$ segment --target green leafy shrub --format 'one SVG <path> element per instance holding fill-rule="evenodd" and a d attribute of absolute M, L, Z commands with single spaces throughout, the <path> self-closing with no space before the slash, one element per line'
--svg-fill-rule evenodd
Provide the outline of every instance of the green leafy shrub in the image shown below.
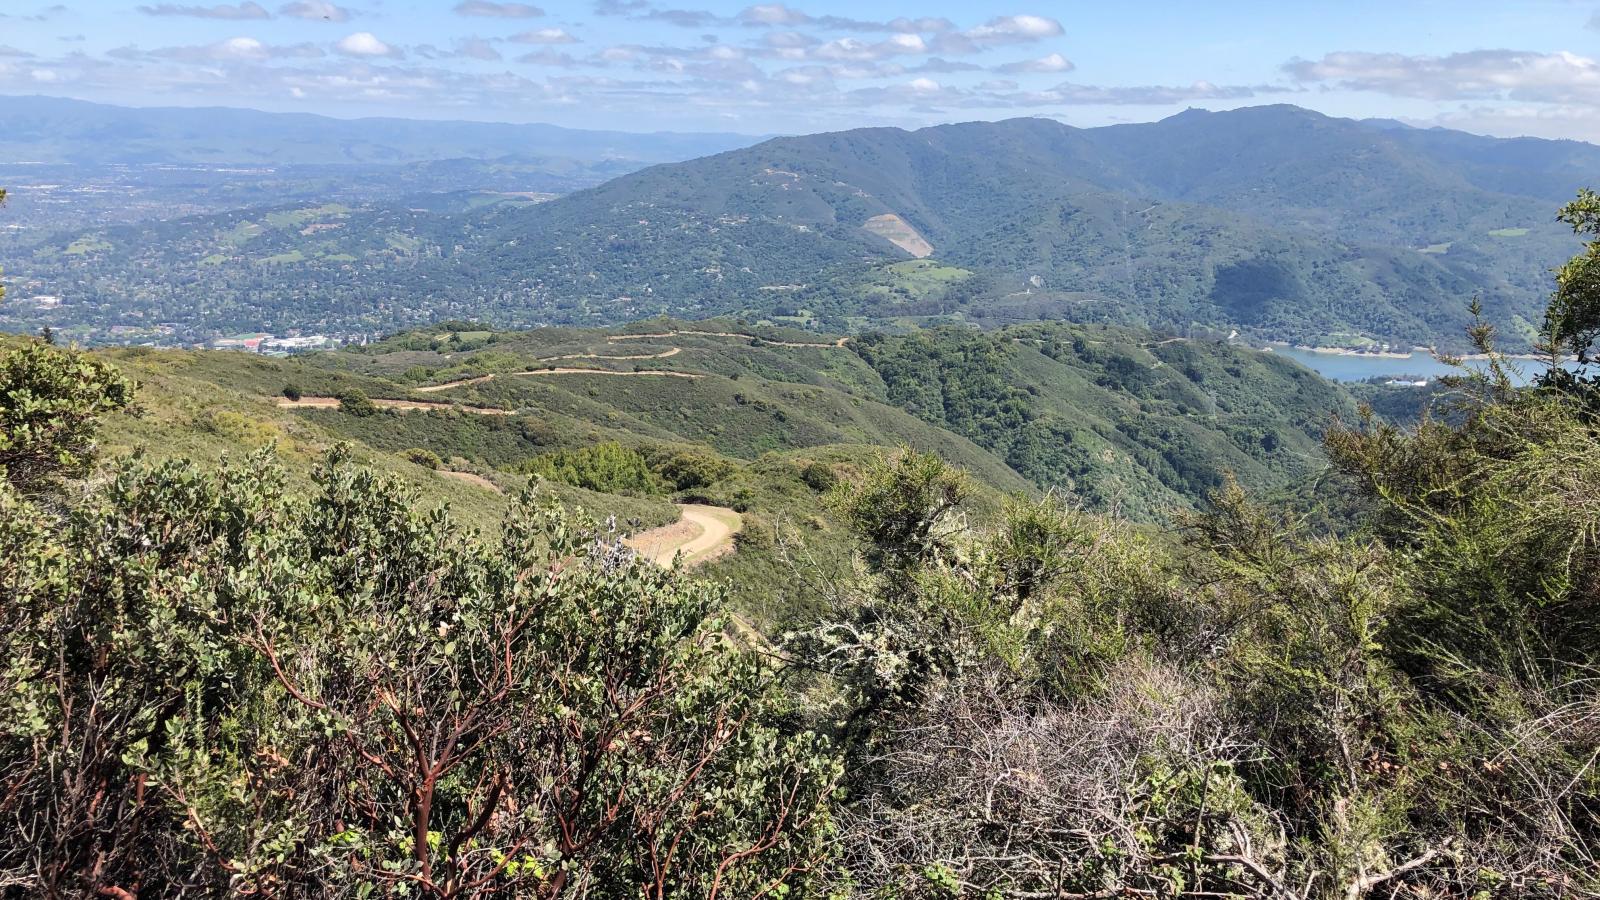
<path fill-rule="evenodd" d="M 341 411 L 359 418 L 371 417 L 379 413 L 379 407 L 370 399 L 366 393 L 356 388 L 351 388 L 343 391 L 338 394 L 339 407 Z"/>
<path fill-rule="evenodd" d="M 640 452 L 613 442 L 605 442 L 585 448 L 557 451 L 536 456 L 519 465 L 516 471 L 600 492 L 643 496 L 659 492 L 660 483 Z"/>
<path fill-rule="evenodd" d="M 0 469 L 9 485 L 24 492 L 39 490 L 61 478 L 84 474 L 93 463 L 95 420 L 103 414 L 125 408 L 133 401 L 134 385 L 105 362 L 78 351 L 61 349 L 29 340 L 20 347 L 0 355 Z"/>
<path fill-rule="evenodd" d="M 681 900 L 803 890 L 825 855 L 836 763 L 819 737 L 784 726 L 774 681 L 761 660 L 722 641 L 721 593 L 623 553 L 602 530 L 528 494 L 508 517 L 499 543 L 476 543 L 444 513 L 419 511 L 416 495 L 334 453 L 318 471 L 319 493 L 308 501 L 286 493 L 284 474 L 262 454 L 210 477 L 186 465 L 125 466 L 66 520 L 53 517 L 0 484 L 0 657 L 0 759 L 7 791 L 0 813 L 0 873 L 37 896 L 219 896 L 240 893 L 454 897 L 469 883 L 477 896 L 632 896 L 643 883 Z"/>
<path fill-rule="evenodd" d="M 711 486 L 732 474 L 735 466 L 727 460 L 710 452 L 682 449 L 672 449 L 653 452 L 651 460 L 651 469 L 674 490 L 681 491 L 692 490 Z"/>
<path fill-rule="evenodd" d="M 423 448 L 411 448 L 400 452 L 402 457 L 422 467 L 435 470 L 441 469 L 445 464 L 437 454 L 430 450 Z"/>
<path fill-rule="evenodd" d="M 803 483 L 813 490 L 819 493 L 825 493 L 833 488 L 837 484 L 839 479 L 832 467 L 820 461 L 812 461 L 801 470 L 800 477 Z"/>

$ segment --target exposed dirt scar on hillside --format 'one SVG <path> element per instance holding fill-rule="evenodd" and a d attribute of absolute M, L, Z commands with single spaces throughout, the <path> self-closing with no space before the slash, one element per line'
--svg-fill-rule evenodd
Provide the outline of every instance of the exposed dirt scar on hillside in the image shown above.
<path fill-rule="evenodd" d="M 511 410 L 487 407 L 466 406 L 441 402 L 415 401 L 373 398 L 371 402 L 378 407 L 401 410 L 448 410 L 452 409 L 474 414 L 507 416 L 515 413 Z M 287 398 L 277 398 L 277 406 L 281 408 L 336 408 L 340 406 L 340 401 L 337 397 L 304 396 L 297 400 L 291 400 Z"/>
<path fill-rule="evenodd" d="M 439 470 L 438 474 L 443 477 L 475 485 L 492 491 L 498 494 L 504 494 L 503 488 L 488 479 L 474 473 L 448 470 Z"/>
<path fill-rule="evenodd" d="M 925 258 L 933 254 L 934 248 L 917 230 L 897 214 L 889 213 L 869 218 L 861 227 L 870 233 L 882 237 L 914 257 Z"/>
<path fill-rule="evenodd" d="M 670 567 L 676 559 L 682 567 L 693 567 L 725 555 L 734 549 L 734 537 L 742 528 L 742 515 L 730 509 L 700 504 L 678 504 L 682 516 L 678 522 L 642 532 L 626 539 L 625 544 L 646 558 L 660 565 Z"/>

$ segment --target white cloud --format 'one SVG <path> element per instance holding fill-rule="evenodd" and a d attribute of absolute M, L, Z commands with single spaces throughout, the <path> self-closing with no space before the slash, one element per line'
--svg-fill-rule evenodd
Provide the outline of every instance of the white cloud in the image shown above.
<path fill-rule="evenodd" d="M 453 8 L 457 14 L 465 16 L 500 18 L 532 18 L 541 17 L 545 14 L 542 8 L 525 3 L 515 2 L 490 2 L 490 0 L 462 0 Z"/>
<path fill-rule="evenodd" d="M 232 63 L 261 62 L 272 59 L 305 59 L 323 57 L 325 53 L 315 45 L 307 43 L 291 45 L 269 45 L 254 37 L 239 36 L 210 44 L 198 46 L 181 46 L 161 48 L 144 55 L 134 48 L 121 48 L 107 53 L 119 59 L 136 60 L 142 58 L 161 59 L 198 63 Z"/>
<path fill-rule="evenodd" d="M 287 16 L 307 20 L 341 23 L 349 20 L 351 16 L 350 11 L 336 5 L 328 0 L 298 0 L 280 7 L 280 14 Z"/>
<path fill-rule="evenodd" d="M 762 38 L 763 43 L 772 48 L 784 50 L 797 50 L 814 46 L 821 42 L 819 38 L 796 31 L 773 31 L 765 34 Z"/>
<path fill-rule="evenodd" d="M 910 33 L 926 34 L 944 32 L 954 30 L 955 24 L 948 19 L 940 17 L 930 17 L 908 18 L 901 17 L 889 21 L 886 25 L 889 30 Z"/>
<path fill-rule="evenodd" d="M 965 31 L 964 36 L 976 44 L 985 46 L 1036 41 L 1064 34 L 1064 29 L 1057 20 L 1041 16 L 1024 14 L 992 18 L 984 24 Z"/>
<path fill-rule="evenodd" d="M 1442 127 L 1505 137 L 1531 136 L 1558 139 L 1576 139 L 1600 144 L 1600 118 L 1592 107 L 1558 105 L 1464 104 L 1458 108 L 1427 118 L 1404 118 L 1404 122 L 1421 127 Z"/>
<path fill-rule="evenodd" d="M 1479 100 L 1492 99 L 1544 103 L 1600 103 L 1600 61 L 1565 51 L 1550 53 L 1498 49 L 1474 51 L 1438 56 L 1359 52 L 1329 53 L 1317 61 L 1293 60 L 1283 67 L 1298 82 L 1331 84 L 1345 89 L 1431 100 Z"/>
<path fill-rule="evenodd" d="M 581 60 L 575 58 L 569 54 L 549 49 L 541 49 L 532 51 L 517 58 L 517 62 L 550 67 L 569 68 L 577 67 L 586 64 Z"/>
<path fill-rule="evenodd" d="M 1012 100 L 1019 105 L 1096 105 L 1169 106 L 1203 100 L 1235 100 L 1252 98 L 1262 94 L 1275 94 L 1289 92 L 1286 88 L 1270 86 L 1220 85 L 1201 80 L 1186 86 L 1102 86 L 1064 83 L 1045 91 L 1019 93 Z"/>
<path fill-rule="evenodd" d="M 942 85 L 937 81 L 924 77 L 918 77 L 907 84 L 914 91 L 921 93 L 929 93 L 941 91 Z"/>
<path fill-rule="evenodd" d="M 513 36 L 509 40 L 517 43 L 547 45 L 558 45 L 578 43 L 578 39 L 562 28 L 551 27 L 523 32 Z"/>
<path fill-rule="evenodd" d="M 1062 73 L 1069 72 L 1075 69 L 1075 65 L 1059 53 L 1052 53 L 1037 59 L 1014 62 L 997 67 L 998 71 L 1010 73 Z"/>
<path fill-rule="evenodd" d="M 445 51 L 431 45 L 424 45 L 412 48 L 416 54 L 425 59 L 473 59 L 483 61 L 499 61 L 504 58 L 492 41 L 481 37 L 472 36 L 455 41 L 451 50 Z"/>
<path fill-rule="evenodd" d="M 269 58 L 270 54 L 264 44 L 255 38 L 245 37 L 235 37 L 218 43 L 212 46 L 217 59 L 261 60 Z"/>
<path fill-rule="evenodd" d="M 349 35 L 339 41 L 334 47 L 342 54 L 354 57 L 396 57 L 401 55 L 398 50 L 379 39 L 370 32 L 357 32 Z"/>
<path fill-rule="evenodd" d="M 898 34 L 886 40 L 871 43 L 853 38 L 842 38 L 827 42 L 809 51 L 808 56 L 816 59 L 846 61 L 867 61 L 883 59 L 899 55 L 917 55 L 927 52 L 927 45 L 920 36 L 909 34 Z"/>
<path fill-rule="evenodd" d="M 225 20 L 257 20 L 270 18 L 269 11 L 256 2 L 243 2 L 236 5 L 222 4 L 211 6 L 185 5 L 166 3 L 138 7 L 139 11 L 145 14 L 155 16 L 181 16 Z"/>
<path fill-rule="evenodd" d="M 791 25 L 808 23 L 812 21 L 809 15 L 780 3 L 750 6 L 739 13 L 738 18 L 741 22 L 754 25 Z"/>

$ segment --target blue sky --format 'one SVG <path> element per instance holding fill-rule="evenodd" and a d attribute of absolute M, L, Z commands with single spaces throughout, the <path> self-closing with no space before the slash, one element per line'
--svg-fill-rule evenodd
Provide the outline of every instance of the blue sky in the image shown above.
<path fill-rule="evenodd" d="M 223 105 L 346 116 L 372 115 L 530 122 L 625 130 L 716 130 L 769 133 L 1043 115 L 1082 125 L 1157 119 L 1191 106 L 1217 109 L 1285 101 L 1343 116 L 1376 116 L 1502 135 L 1526 134 L 1600 141 L 1600 0 L 1521 0 L 1517 2 L 1173 2 L 969 4 L 938 0 L 883 2 L 700 3 L 689 0 L 246 0 L 218 3 L 207 0 L 0 0 L 0 93 L 38 93 L 133 105 Z"/>

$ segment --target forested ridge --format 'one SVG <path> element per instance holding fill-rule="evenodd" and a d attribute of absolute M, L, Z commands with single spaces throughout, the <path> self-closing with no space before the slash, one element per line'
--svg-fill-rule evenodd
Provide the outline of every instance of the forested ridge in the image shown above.
<path fill-rule="evenodd" d="M 17 310 L 1 321 L 18 330 L 71 327 L 101 343 L 145 339 L 198 342 L 240 331 L 363 333 L 463 317 L 508 328 L 553 324 L 608 325 L 654 315 L 740 315 L 845 331 L 889 323 L 979 322 L 987 325 L 1066 319 L 1338 347 L 1466 346 L 1461 298 L 1478 294 L 1509 348 L 1528 349 L 1535 338 L 1549 271 L 1576 248 L 1548 211 L 1600 165 L 1600 151 L 1580 142 L 1506 140 L 1337 119 L 1288 105 L 1209 113 L 1195 110 L 1151 124 L 1079 129 L 1041 118 L 947 125 L 913 131 L 879 128 L 785 138 L 631 173 L 539 205 L 504 196 L 404 197 L 335 206 L 321 201 L 36 235 L 16 251 L 15 269 L 69 301 L 42 311 Z M 921 261 L 865 225 L 889 215 L 932 248 Z M 491 167 L 478 180 L 500 184 Z M 178 322 L 179 336 L 156 329 Z"/>
<path fill-rule="evenodd" d="M 500 335 L 453 326 L 291 366 L 233 356 L 90 353 L 43 338 L 9 340 L 0 363 L 0 891 L 39 897 L 320 896 L 679 898 L 1218 898 L 1583 897 L 1600 895 L 1600 614 L 1600 427 L 1589 353 L 1600 330 L 1600 197 L 1586 191 L 1560 215 L 1589 244 L 1558 272 L 1541 342 L 1579 363 L 1517 388 L 1481 319 L 1468 337 L 1489 360 L 1457 378 L 1422 420 L 1400 426 L 1357 411 L 1315 426 L 1311 408 L 1346 398 L 1289 363 L 1114 330 L 1048 326 L 865 337 L 857 349 L 785 335 L 642 325 L 622 334 Z M 642 510 L 663 496 L 740 504 L 753 521 L 731 560 L 697 573 L 656 567 L 623 546 L 624 528 L 558 502 L 574 495 Z M 1328 500 L 1317 517 L 1129 438 L 1116 421 L 1204 438 L 1261 477 L 1291 474 L 1271 454 L 1323 430 L 1328 471 L 1300 473 Z M 1095 473 L 1062 449 L 1088 442 L 1203 500 L 1133 524 L 1077 486 Z M 502 522 L 471 527 L 419 485 L 447 461 L 427 441 L 499 454 Z M 809 401 L 834 403 L 972 460 L 977 476 L 925 450 L 801 443 L 789 420 Z M 159 434 L 227 458 L 110 452 L 121 434 Z M 650 392 L 725 390 L 734 430 Z M 218 410 L 142 409 L 134 372 L 174 399 L 211 393 Z M 550 372 L 586 357 L 605 375 L 520 375 L 535 352 Z M 1065 384 L 1100 387 L 1092 406 L 1059 406 Z M 820 416 L 804 424 L 821 436 L 866 426 Z M 767 449 L 748 437 L 754 424 L 796 442 Z M 737 355 L 706 350 L 731 335 L 748 346 Z"/>

